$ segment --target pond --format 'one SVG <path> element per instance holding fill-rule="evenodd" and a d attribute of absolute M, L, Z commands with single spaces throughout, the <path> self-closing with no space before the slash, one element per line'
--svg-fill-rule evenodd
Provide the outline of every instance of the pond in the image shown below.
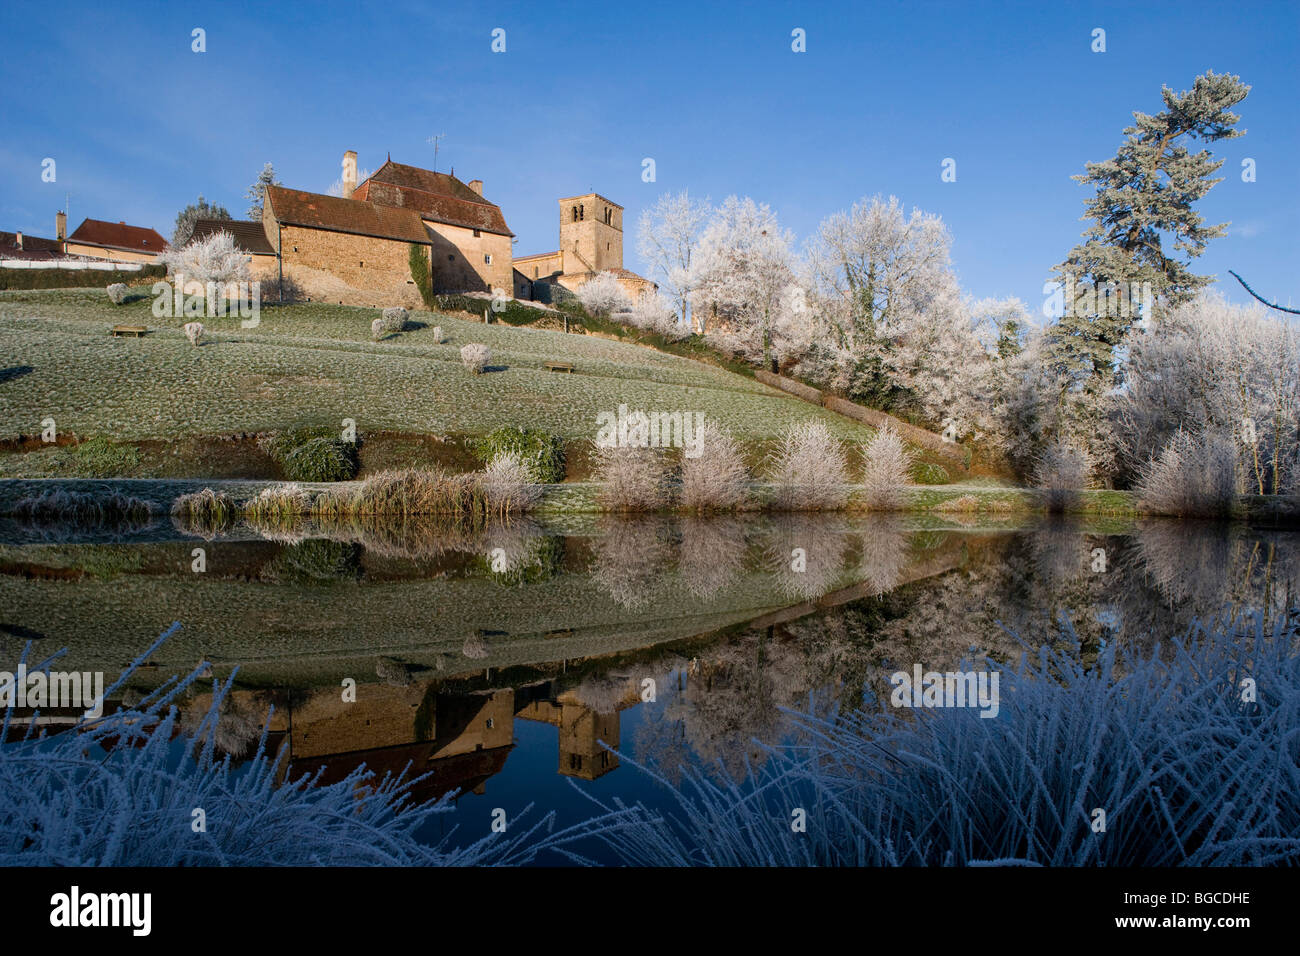
<path fill-rule="evenodd" d="M 517 521 L 476 534 L 451 534 L 421 523 L 241 527 L 206 539 L 166 522 L 113 528 L 21 524 L 7 519 L 0 528 L 0 666 L 12 669 L 29 639 L 36 660 L 65 647 L 59 670 L 104 671 L 107 684 L 173 622 L 182 624 L 116 696 L 129 705 L 168 678 L 207 663 L 203 678 L 181 700 L 191 727 L 209 707 L 213 679 L 236 675 L 218 730 L 219 746 L 238 757 L 250 752 L 268 718 L 271 746 L 287 746 L 295 769 L 339 779 L 361 763 L 377 771 L 426 773 L 420 796 L 454 795 L 458 809 L 437 823 L 472 838 L 486 831 L 497 807 L 511 819 L 554 811 L 561 826 L 592 815 L 592 800 L 660 803 L 687 768 L 734 781 L 790 736 L 783 709 L 826 713 L 864 707 L 887 692 L 886 674 L 899 669 L 953 670 L 963 660 L 1015 661 L 1025 644 L 1077 640 L 1086 658 L 1110 641 L 1141 649 L 1185 631 L 1194 618 L 1257 611 L 1276 616 L 1300 604 L 1300 533 L 1190 522 L 965 526 L 955 520 L 835 515 L 698 519 L 616 519 L 591 515 L 541 523 Z"/>

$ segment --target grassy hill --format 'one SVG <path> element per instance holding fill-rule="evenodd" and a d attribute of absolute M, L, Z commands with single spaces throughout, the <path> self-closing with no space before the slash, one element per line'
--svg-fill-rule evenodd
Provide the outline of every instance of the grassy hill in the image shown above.
<path fill-rule="evenodd" d="M 408 330 L 377 343 L 369 339 L 376 310 L 319 304 L 265 308 L 258 329 L 241 329 L 239 318 L 200 318 L 209 333 L 203 346 L 191 347 L 180 328 L 184 320 L 154 318 L 146 288 L 132 302 L 114 307 L 101 290 L 0 291 L 0 441 L 39 435 L 44 418 L 55 418 L 60 434 L 133 442 L 268 432 L 306 421 L 333 423 L 352 417 L 361 433 L 381 431 L 423 435 L 481 434 L 501 425 L 530 426 L 572 439 L 593 438 L 597 413 L 626 406 L 647 411 L 699 411 L 722 422 L 747 442 L 773 438 L 792 422 L 819 417 L 844 439 L 863 440 L 870 429 L 779 393 L 746 376 L 640 346 L 591 336 L 475 322 L 442 314 L 415 312 Z M 475 377 L 460 365 L 459 348 L 476 341 L 492 348 L 491 372 Z M 140 324 L 152 329 L 143 339 L 110 337 L 107 330 L 114 324 Z M 576 365 L 572 375 L 546 371 L 543 364 L 556 359 Z M 437 344 L 432 327 L 441 326 L 447 341 Z"/>

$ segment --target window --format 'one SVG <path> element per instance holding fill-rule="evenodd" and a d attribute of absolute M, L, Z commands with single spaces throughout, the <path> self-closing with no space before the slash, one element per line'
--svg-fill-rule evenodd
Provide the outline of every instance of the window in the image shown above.
<path fill-rule="evenodd" d="M 612 224 L 612 209 L 606 206 L 604 220 L 606 224 Z"/>
<path fill-rule="evenodd" d="M 454 255 L 449 253 L 448 257 L 448 261 L 454 261 Z"/>
<path fill-rule="evenodd" d="M 572 221 L 577 222 L 579 218 L 579 207 L 575 205 L 572 208 Z"/>
<path fill-rule="evenodd" d="M 486 265 L 492 265 L 492 258 L 491 254 L 484 254 L 484 261 Z"/>
<path fill-rule="evenodd" d="M 539 274 L 539 267 L 535 266 L 534 269 L 534 278 L 537 278 Z"/>
<path fill-rule="evenodd" d="M 480 236 L 480 230 L 478 229 L 473 229 L 473 234 L 474 238 L 479 238 Z"/>
<path fill-rule="evenodd" d="M 364 260 L 360 260 L 362 261 L 359 261 L 359 266 L 363 268 L 364 266 Z"/>
<path fill-rule="evenodd" d="M 299 251 L 297 246 L 295 246 L 294 245 L 293 250 L 296 254 Z"/>
<path fill-rule="evenodd" d="M 581 220 L 585 219 L 585 209 L 583 204 L 579 204 L 578 209 L 579 214 L 578 218 Z"/>
<path fill-rule="evenodd" d="M 494 719 L 490 717 L 486 721 L 486 728 L 490 730 L 494 728 Z"/>

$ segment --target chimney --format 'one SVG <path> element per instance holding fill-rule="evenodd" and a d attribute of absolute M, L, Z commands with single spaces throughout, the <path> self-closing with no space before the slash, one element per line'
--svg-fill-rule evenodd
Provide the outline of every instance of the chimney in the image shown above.
<path fill-rule="evenodd" d="M 23 235 L 21 231 L 16 233 L 16 246 L 19 251 L 23 250 Z"/>
<path fill-rule="evenodd" d="M 357 153 L 353 150 L 349 150 L 344 153 L 342 161 L 342 176 L 343 198 L 351 199 L 357 185 Z"/>
<path fill-rule="evenodd" d="M 56 240 L 61 242 L 65 240 L 67 235 L 66 225 L 67 221 L 66 212 L 60 211 L 56 213 Z"/>
<path fill-rule="evenodd" d="M 467 184 L 471 190 L 472 190 L 481 197 L 483 194 L 483 180 L 476 179 L 471 181 Z"/>

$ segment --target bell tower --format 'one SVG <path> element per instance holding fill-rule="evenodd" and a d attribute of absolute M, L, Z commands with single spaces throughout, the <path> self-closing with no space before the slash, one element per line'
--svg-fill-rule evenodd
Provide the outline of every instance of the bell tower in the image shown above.
<path fill-rule="evenodd" d="M 595 193 L 560 199 L 560 249 L 564 275 L 623 268 L 622 231 L 623 207 Z"/>

